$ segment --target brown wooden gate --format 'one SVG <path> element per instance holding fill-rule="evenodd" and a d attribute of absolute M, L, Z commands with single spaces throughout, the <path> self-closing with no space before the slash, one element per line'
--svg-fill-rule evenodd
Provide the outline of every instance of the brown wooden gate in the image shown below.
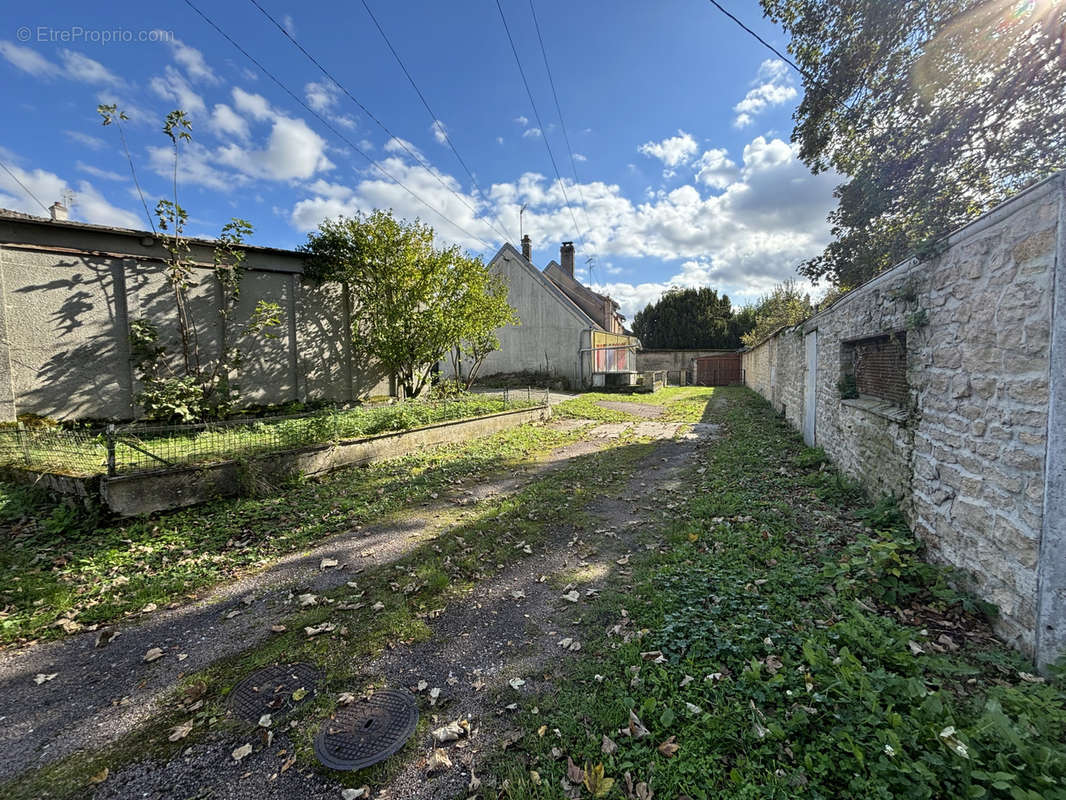
<path fill-rule="evenodd" d="M 724 386 L 742 383 L 741 353 L 716 356 L 708 356 L 695 359 L 696 369 L 695 381 L 698 385 L 709 386 Z"/>

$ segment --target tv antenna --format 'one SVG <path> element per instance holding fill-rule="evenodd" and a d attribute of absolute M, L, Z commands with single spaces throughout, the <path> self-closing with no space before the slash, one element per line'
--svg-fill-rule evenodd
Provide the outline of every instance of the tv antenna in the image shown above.
<path fill-rule="evenodd" d="M 520 238 L 524 238 L 524 234 L 523 217 L 525 211 L 527 207 L 527 204 L 523 204 L 520 209 Z"/>
<path fill-rule="evenodd" d="M 593 269 L 595 256 L 589 256 L 585 262 L 587 267 L 589 284 L 591 285 L 593 281 Z"/>

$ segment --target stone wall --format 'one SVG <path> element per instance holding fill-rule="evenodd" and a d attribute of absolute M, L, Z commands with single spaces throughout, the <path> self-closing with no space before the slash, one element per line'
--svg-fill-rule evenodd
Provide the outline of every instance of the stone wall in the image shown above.
<path fill-rule="evenodd" d="M 1062 557 L 1066 528 L 1061 502 L 1063 476 L 1048 471 L 1048 433 L 1066 426 L 1061 410 L 1051 418 L 1050 394 L 1064 378 L 1051 369 L 1053 328 L 1061 338 L 1066 319 L 1051 312 L 1056 299 L 1066 290 L 1063 257 L 1064 178 L 1061 174 L 1021 194 L 948 237 L 941 255 L 925 262 L 908 261 L 868 282 L 799 326 L 781 332 L 743 355 L 748 383 L 801 428 L 809 402 L 815 404 L 815 440 L 844 472 L 861 480 L 873 495 L 895 493 L 910 524 L 926 543 L 931 559 L 962 569 L 975 593 L 999 607 L 998 631 L 1008 641 L 1045 665 L 1064 649 L 1066 626 Z M 856 342 L 888 334 L 905 348 L 907 388 L 905 401 L 866 396 L 842 400 L 839 383 Z M 808 367 L 803 337 L 817 336 L 814 398 L 806 390 Z"/>
<path fill-rule="evenodd" d="M 691 370 L 693 360 L 705 356 L 727 355 L 736 352 L 735 350 L 672 349 L 637 350 L 636 357 L 637 371 L 666 371 L 671 373 L 671 380 L 676 379 L 676 374 L 683 370 Z"/>
<path fill-rule="evenodd" d="M 161 240 L 150 235 L 81 224 L 0 217 L 0 420 L 13 420 L 17 414 L 31 413 L 59 419 L 129 419 L 139 415 L 135 400 L 138 390 L 130 358 L 128 335 L 130 319 L 147 318 L 158 326 L 163 341 L 178 342 L 178 328 L 172 293 L 165 278 Z M 239 303 L 229 330 L 240 330 L 260 299 L 278 303 L 284 315 L 283 325 L 274 338 L 258 337 L 241 342 L 246 357 L 234 377 L 242 401 L 249 404 L 318 400 L 349 402 L 365 394 L 388 394 L 388 380 L 353 359 L 348 325 L 350 299 L 340 285 L 316 286 L 302 279 L 302 255 L 293 251 L 248 247 Z M 195 270 L 196 285 L 190 292 L 190 314 L 198 322 L 196 334 L 203 357 L 213 359 L 219 348 L 218 289 L 208 269 L 213 255 L 209 243 L 193 241 L 191 259 L 203 267 Z"/>

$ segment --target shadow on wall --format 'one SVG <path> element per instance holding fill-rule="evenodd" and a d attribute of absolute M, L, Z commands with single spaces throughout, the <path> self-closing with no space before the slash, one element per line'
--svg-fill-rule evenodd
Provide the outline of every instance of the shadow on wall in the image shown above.
<path fill-rule="evenodd" d="M 125 297 L 115 287 L 124 287 L 126 260 L 110 259 L 58 261 L 55 269 L 65 271 L 69 277 L 18 287 L 11 292 L 38 298 L 41 305 L 28 305 L 26 310 L 31 317 L 22 331 L 9 334 L 18 412 L 63 418 L 130 418 L 132 414 Z M 48 312 L 48 296 L 62 294 L 64 299 Z M 34 355 L 47 356 L 42 364 Z M 47 320 L 32 317 L 47 314 Z"/>

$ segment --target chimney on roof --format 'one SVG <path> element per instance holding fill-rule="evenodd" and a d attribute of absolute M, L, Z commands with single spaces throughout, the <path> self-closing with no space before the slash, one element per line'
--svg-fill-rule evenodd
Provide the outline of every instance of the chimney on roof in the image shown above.
<path fill-rule="evenodd" d="M 531 248 L 531 237 L 527 234 L 522 237 L 521 243 L 522 255 L 526 260 L 531 262 L 532 249 Z"/>
<path fill-rule="evenodd" d="M 64 221 L 68 220 L 68 209 L 62 202 L 56 201 L 49 208 L 52 221 Z"/>
<path fill-rule="evenodd" d="M 572 241 L 564 241 L 560 249 L 560 259 L 562 270 L 573 279 L 574 276 L 574 259 L 575 253 Z"/>

